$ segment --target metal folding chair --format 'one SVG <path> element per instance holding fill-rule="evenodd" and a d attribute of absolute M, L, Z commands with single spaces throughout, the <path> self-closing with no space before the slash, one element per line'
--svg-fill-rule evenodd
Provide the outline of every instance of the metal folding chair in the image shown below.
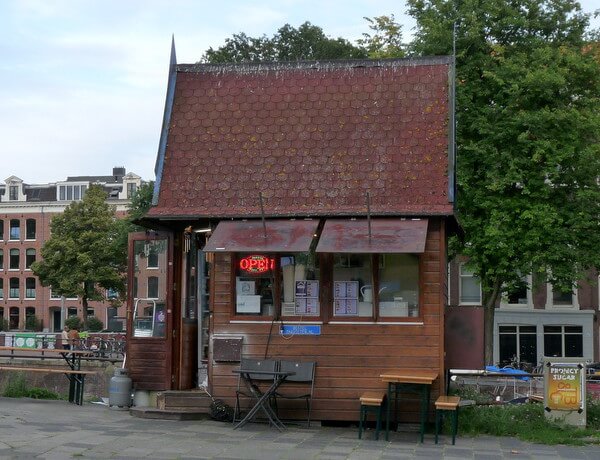
<path fill-rule="evenodd" d="M 284 383 L 275 394 L 275 407 L 277 410 L 277 399 L 299 400 L 306 399 L 307 417 L 307 424 L 310 428 L 311 410 L 314 387 L 314 382 L 316 362 L 305 362 L 281 360 L 279 363 L 279 370 L 283 372 L 294 372 L 294 374 L 289 376 Z M 300 388 L 299 392 L 291 393 L 291 387 L 289 392 L 284 389 L 292 386 L 287 383 L 296 384 L 306 384 L 310 386 L 304 392 L 304 388 Z"/>

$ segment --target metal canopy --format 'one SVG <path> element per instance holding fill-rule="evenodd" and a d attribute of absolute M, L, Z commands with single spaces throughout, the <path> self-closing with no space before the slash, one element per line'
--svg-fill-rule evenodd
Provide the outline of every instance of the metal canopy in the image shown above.
<path fill-rule="evenodd" d="M 203 251 L 210 252 L 266 252 L 270 253 L 279 252 L 308 252 L 319 223 L 319 220 L 266 220 L 264 227 L 262 220 L 220 221 L 206 245 Z"/>
<path fill-rule="evenodd" d="M 369 238 L 369 231 L 367 219 L 352 220 L 348 219 L 327 219 L 315 252 L 328 253 L 424 253 L 428 223 L 428 219 L 414 219 L 406 220 L 373 218 L 371 222 L 371 238 Z"/>

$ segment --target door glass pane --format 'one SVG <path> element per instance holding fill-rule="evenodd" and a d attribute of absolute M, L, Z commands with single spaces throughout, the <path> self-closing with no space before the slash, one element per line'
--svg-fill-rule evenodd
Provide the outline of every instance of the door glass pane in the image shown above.
<path fill-rule="evenodd" d="M 134 266 L 135 288 L 133 294 L 134 309 L 133 322 L 133 337 L 166 337 L 166 310 L 167 262 L 167 239 L 162 239 L 143 241 L 134 241 Z M 146 260 L 151 253 L 156 258 L 159 267 L 148 270 L 148 264 Z"/>

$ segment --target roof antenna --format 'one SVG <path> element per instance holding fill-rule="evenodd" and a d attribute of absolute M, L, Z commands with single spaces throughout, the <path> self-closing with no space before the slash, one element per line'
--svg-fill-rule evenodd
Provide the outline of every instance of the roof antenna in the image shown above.
<path fill-rule="evenodd" d="M 262 193 L 263 192 L 259 191 L 259 200 L 260 204 L 262 221 L 263 225 L 264 237 L 266 240 L 267 236 L 267 231 L 265 217 L 263 202 L 263 198 Z"/>
<path fill-rule="evenodd" d="M 366 193 L 367 217 L 368 223 L 368 233 L 369 241 L 371 238 L 371 221 L 370 202 L 370 195 L 368 191 Z"/>

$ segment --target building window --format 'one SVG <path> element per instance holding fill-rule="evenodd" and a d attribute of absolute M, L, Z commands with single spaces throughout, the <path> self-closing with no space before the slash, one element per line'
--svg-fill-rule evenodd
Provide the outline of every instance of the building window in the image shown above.
<path fill-rule="evenodd" d="M 136 183 L 128 183 L 126 184 L 127 188 L 127 198 L 130 199 L 132 198 L 135 193 L 137 189 L 137 187 Z"/>
<path fill-rule="evenodd" d="M 275 264 L 276 274 L 275 281 L 280 293 L 279 301 L 275 303 L 273 310 L 278 311 L 279 308 L 282 316 L 320 316 L 320 305 L 319 264 L 314 252 L 309 253 L 299 253 L 279 255 Z M 240 269 L 240 282 L 252 281 L 251 273 L 243 273 Z M 265 314 L 269 313 L 270 308 L 267 303 Z M 245 295 L 239 291 L 237 295 Z"/>
<path fill-rule="evenodd" d="M 58 185 L 58 201 L 77 201 L 82 199 L 87 189 L 87 185 Z"/>
<path fill-rule="evenodd" d="M 3 270 L 4 266 L 3 264 L 4 260 L 3 259 L 4 253 L 2 249 L 0 249 L 0 271 Z"/>
<path fill-rule="evenodd" d="M 10 222 L 10 237 L 9 235 L 10 240 L 20 240 L 20 223 L 19 219 L 11 219 Z"/>
<path fill-rule="evenodd" d="M 18 270 L 20 266 L 20 253 L 19 249 L 10 249 L 9 256 L 9 269 L 12 270 Z"/>
<path fill-rule="evenodd" d="M 537 330 L 536 326 L 522 325 L 501 325 L 499 328 L 499 362 L 500 366 L 508 366 L 518 364 L 521 369 L 531 369 L 537 365 Z"/>
<path fill-rule="evenodd" d="M 0 220 L 0 240 L 3 240 L 4 238 L 4 222 L 1 218 Z"/>
<path fill-rule="evenodd" d="M 159 281 L 158 277 L 148 277 L 147 296 L 147 298 L 152 299 L 158 299 L 159 297 Z"/>
<path fill-rule="evenodd" d="M 554 287 L 551 283 L 547 283 L 547 287 L 546 308 L 566 308 L 577 309 L 579 308 L 578 295 L 578 290 L 579 289 L 575 288 L 570 291 L 563 291 L 559 289 Z"/>
<path fill-rule="evenodd" d="M 68 307 L 67 310 L 67 316 L 70 317 L 76 317 L 77 315 L 77 307 Z"/>
<path fill-rule="evenodd" d="M 12 299 L 19 299 L 19 278 L 10 278 L 9 283 L 9 298 Z"/>
<path fill-rule="evenodd" d="M 459 264 L 459 305 L 481 305 L 481 287 L 479 278 L 475 276 L 473 272 L 463 264 Z"/>
<path fill-rule="evenodd" d="M 34 219 L 27 219 L 26 222 L 26 239 L 29 240 L 35 240 L 36 238 L 36 220 Z"/>
<path fill-rule="evenodd" d="M 12 329 L 18 329 L 19 327 L 20 314 L 19 309 L 18 307 L 10 307 L 9 312 L 9 328 Z"/>
<path fill-rule="evenodd" d="M 3 299 L 4 297 L 3 283 L 4 279 L 2 278 L 0 278 L 0 299 Z"/>
<path fill-rule="evenodd" d="M 35 299 L 36 297 L 36 279 L 31 277 L 27 277 L 26 280 L 25 298 L 30 299 Z"/>
<path fill-rule="evenodd" d="M 159 255 L 157 249 L 156 249 L 153 244 L 150 248 L 147 259 L 147 268 L 151 269 L 155 269 L 159 267 Z"/>
<path fill-rule="evenodd" d="M 25 328 L 28 330 L 36 330 L 38 326 L 38 321 L 36 317 L 36 308 L 34 307 L 26 307 L 25 310 Z"/>
<path fill-rule="evenodd" d="M 523 307 L 532 306 L 532 293 L 531 289 L 532 279 L 530 275 L 522 278 L 519 282 L 507 289 L 502 296 L 501 301 L 501 307 Z"/>
<path fill-rule="evenodd" d="M 278 271 L 276 266 L 277 262 L 277 257 L 271 255 L 259 254 L 239 254 L 236 260 L 236 314 L 245 315 L 252 315 L 271 316 L 275 315 L 275 285 Z M 289 290 L 286 290 L 285 296 L 289 295 Z"/>
<path fill-rule="evenodd" d="M 28 248 L 27 250 L 26 248 L 26 259 L 25 264 L 26 262 L 25 268 L 27 269 L 31 269 L 31 265 L 36 261 L 36 250 L 32 248 Z"/>
<path fill-rule="evenodd" d="M 564 326 L 544 326 L 544 355 L 551 357 L 583 357 L 583 335 L 582 326 Z"/>
<path fill-rule="evenodd" d="M 50 299 L 60 299 L 61 297 L 60 295 L 56 294 L 51 290 L 50 293 Z"/>
<path fill-rule="evenodd" d="M 137 276 L 133 278 L 132 295 L 134 299 L 138 298 L 138 278 Z"/>
<path fill-rule="evenodd" d="M 379 316 L 402 317 L 419 315 L 419 257 L 414 254 L 387 254 L 383 255 L 379 255 L 379 284 L 378 288 L 379 306 Z"/>
<path fill-rule="evenodd" d="M 17 201 L 19 197 L 19 186 L 15 185 L 10 185 L 9 188 L 9 200 L 12 201 Z"/>

